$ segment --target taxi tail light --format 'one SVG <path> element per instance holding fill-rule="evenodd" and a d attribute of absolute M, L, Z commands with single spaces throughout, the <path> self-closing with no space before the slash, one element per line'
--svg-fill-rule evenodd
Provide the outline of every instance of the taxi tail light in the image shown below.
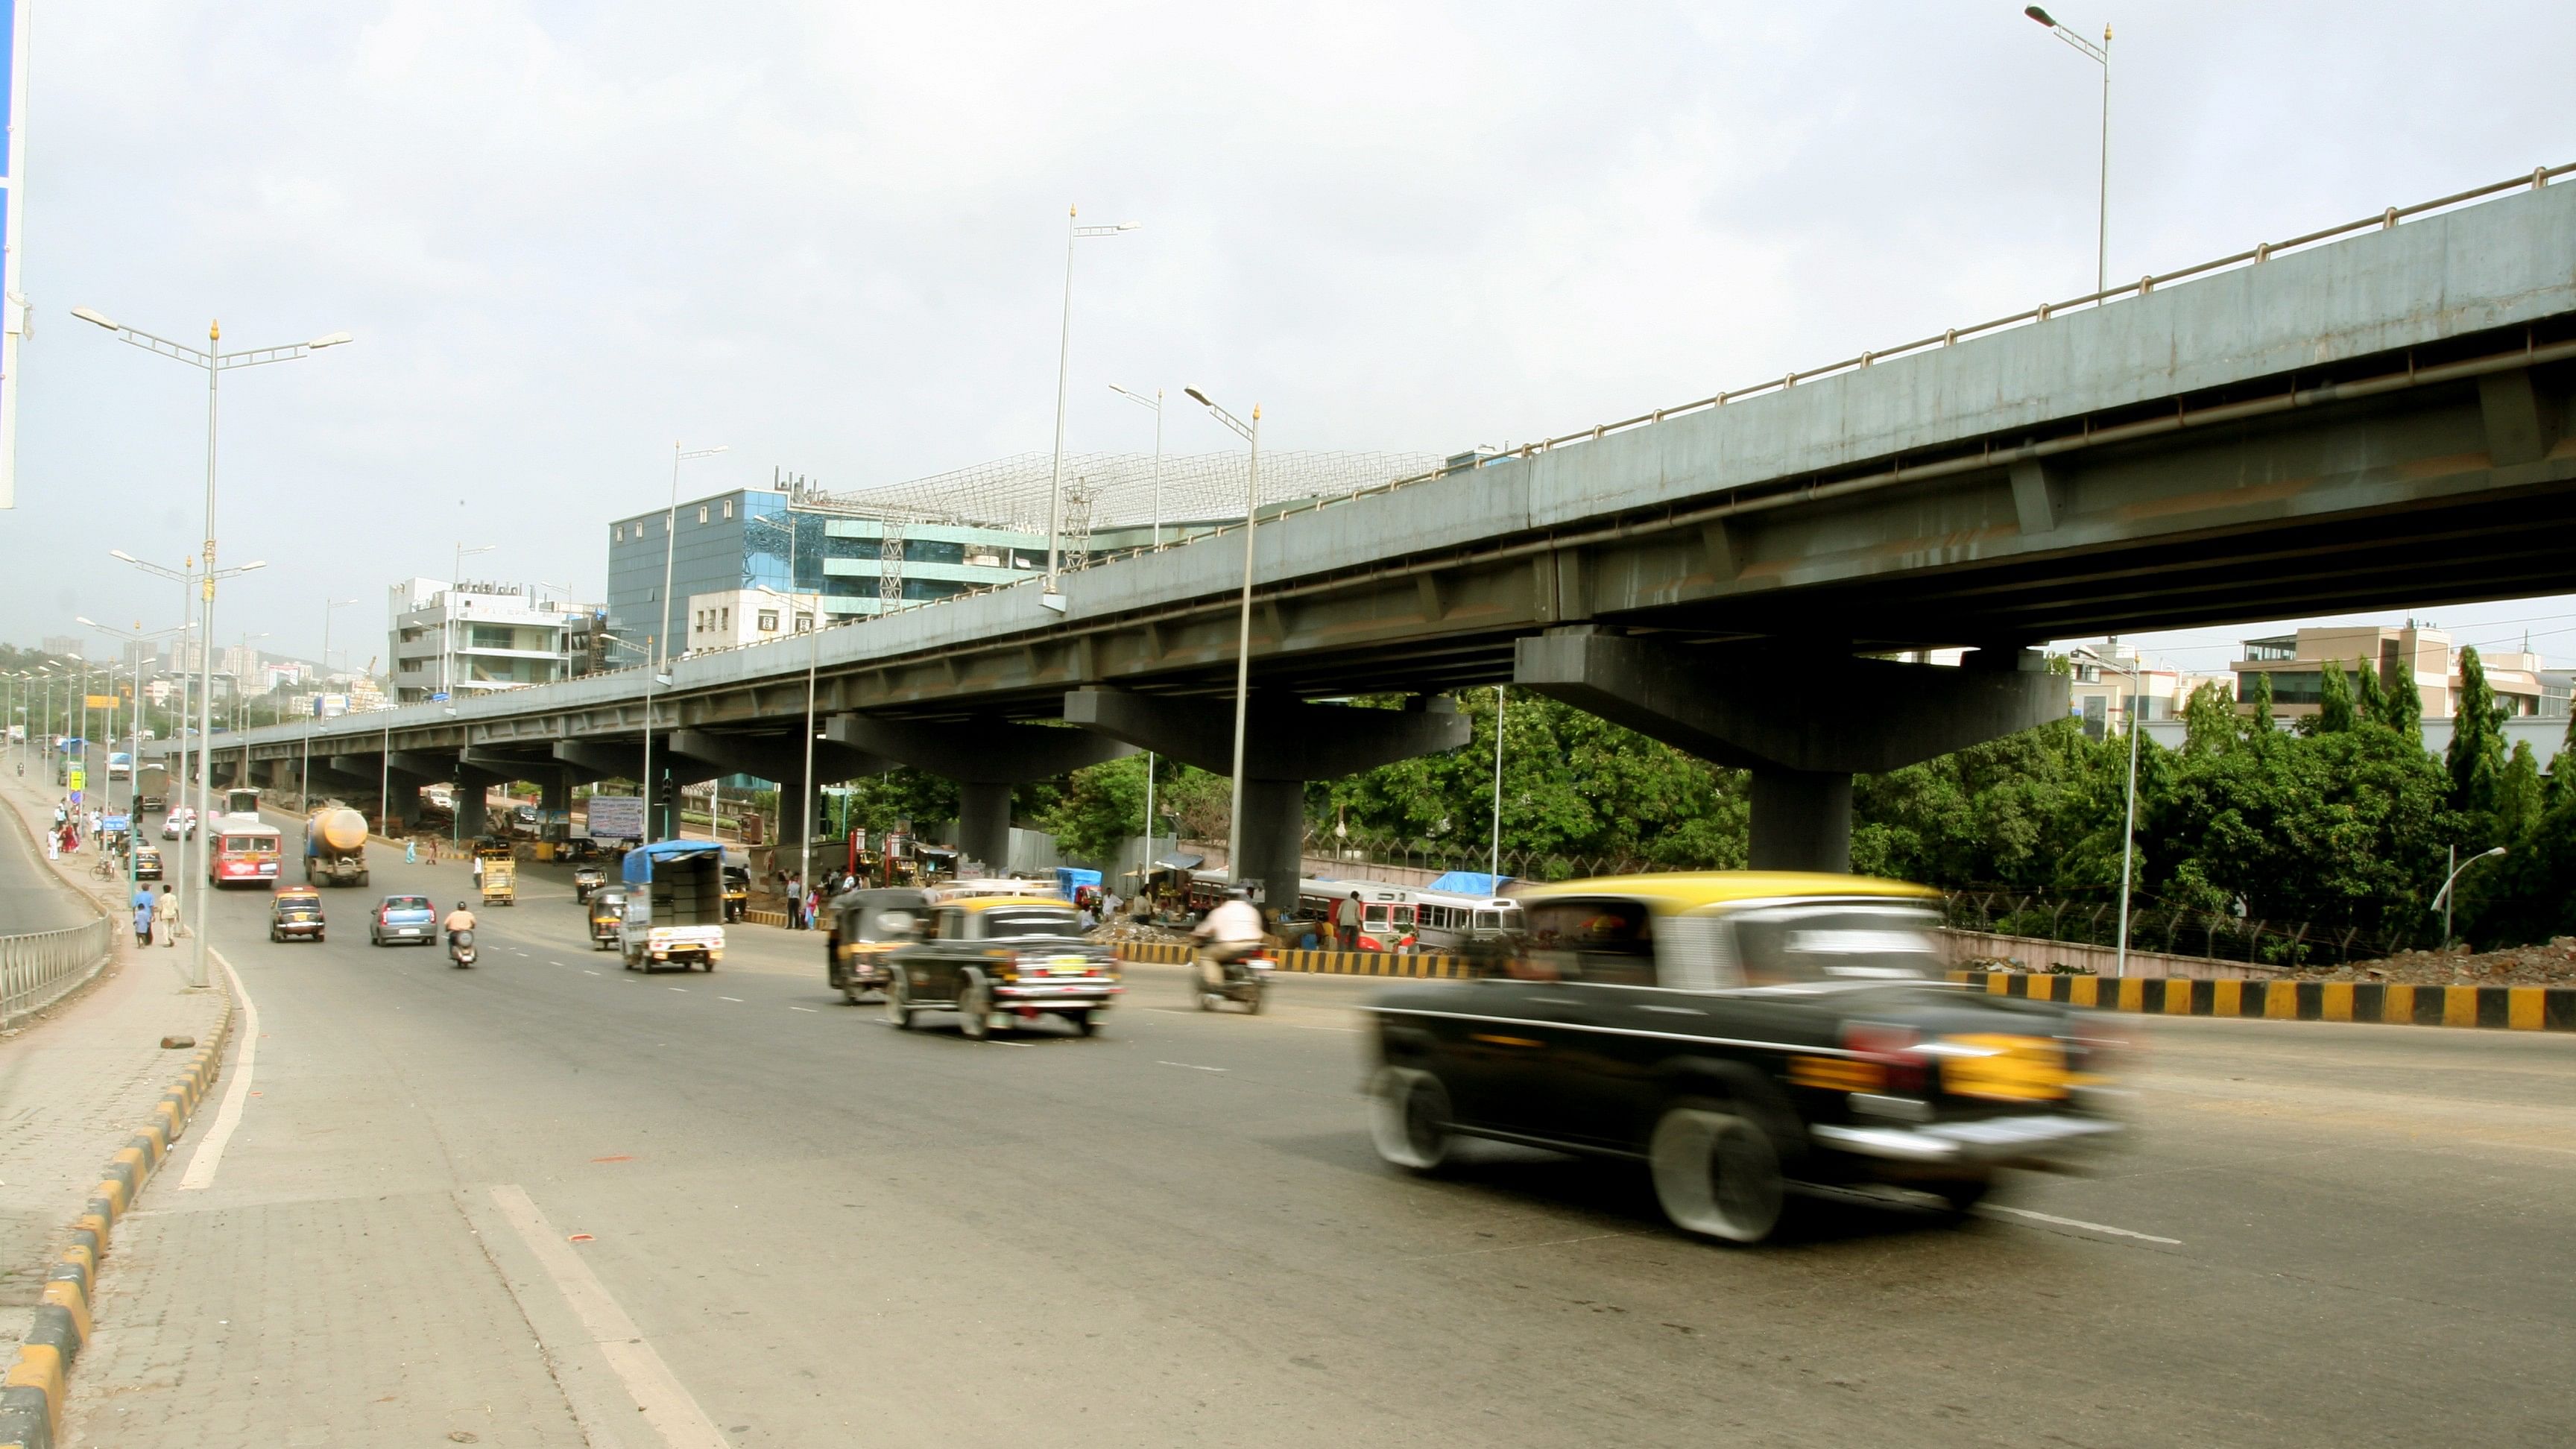
<path fill-rule="evenodd" d="M 1917 1050 L 1923 1038 L 1914 1028 L 1870 1023 L 1851 1023 L 1842 1028 L 1841 1044 L 1864 1060 L 1878 1065 L 1885 1074 L 1885 1089 L 1895 1091 L 1923 1091 L 1929 1082 L 1929 1060 Z"/>

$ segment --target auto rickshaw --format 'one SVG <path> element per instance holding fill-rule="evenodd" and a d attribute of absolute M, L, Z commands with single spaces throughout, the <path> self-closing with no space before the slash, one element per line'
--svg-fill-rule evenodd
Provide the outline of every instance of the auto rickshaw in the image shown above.
<path fill-rule="evenodd" d="M 739 922 L 747 916 L 749 895 L 749 871 L 746 867 L 727 864 L 723 868 L 724 919 L 728 922 Z"/>
<path fill-rule="evenodd" d="M 627 898 L 624 889 L 611 887 L 592 892 L 587 901 L 588 928 L 595 950 L 617 950 L 621 943 L 621 930 Z"/>
<path fill-rule="evenodd" d="M 852 890 L 831 899 L 827 948 L 827 985 L 842 992 L 846 1001 L 857 1005 L 867 991 L 883 992 L 890 979 L 888 960 L 894 951 L 922 939 L 923 928 L 930 918 L 928 894 L 915 887 Z"/>
<path fill-rule="evenodd" d="M 487 906 L 515 905 L 515 855 L 508 841 L 487 838 L 476 845 L 475 858 L 480 864 L 479 880 L 482 902 Z"/>

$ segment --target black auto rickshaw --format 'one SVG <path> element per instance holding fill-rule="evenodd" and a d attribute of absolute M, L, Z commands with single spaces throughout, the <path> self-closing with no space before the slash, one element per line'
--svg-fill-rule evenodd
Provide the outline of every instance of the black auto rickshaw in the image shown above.
<path fill-rule="evenodd" d="M 728 864 L 722 867 L 723 880 L 724 918 L 728 923 L 745 920 L 748 909 L 750 881 L 748 867 Z"/>
<path fill-rule="evenodd" d="M 827 946 L 827 984 L 856 1005 L 867 991 L 882 992 L 890 980 L 888 959 L 893 951 L 918 941 L 930 917 L 928 896 L 919 888 L 883 888 L 848 891 L 831 900 Z"/>
<path fill-rule="evenodd" d="M 621 931 L 627 897 L 625 890 L 617 886 L 592 891 L 587 900 L 588 929 L 595 950 L 618 950 L 621 945 Z"/>

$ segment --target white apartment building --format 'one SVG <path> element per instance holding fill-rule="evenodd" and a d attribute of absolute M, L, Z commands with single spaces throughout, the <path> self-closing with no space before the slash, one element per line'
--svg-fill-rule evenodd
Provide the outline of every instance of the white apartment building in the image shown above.
<path fill-rule="evenodd" d="M 755 587 L 689 595 L 687 599 L 688 615 L 687 649 L 691 652 L 747 645 L 812 630 L 822 606 L 821 596 L 814 593 L 793 593 Z"/>
<path fill-rule="evenodd" d="M 586 609 L 542 596 L 531 586 L 470 581 L 453 583 L 415 577 L 390 587 L 388 652 L 394 699 L 400 703 L 426 702 L 443 693 L 459 699 L 565 679 L 571 674 L 565 634 L 588 619 Z"/>

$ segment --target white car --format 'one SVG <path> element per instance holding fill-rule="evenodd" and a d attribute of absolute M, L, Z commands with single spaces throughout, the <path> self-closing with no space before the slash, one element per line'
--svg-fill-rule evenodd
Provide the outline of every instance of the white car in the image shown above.
<path fill-rule="evenodd" d="M 166 840 L 176 840 L 186 837 L 192 837 L 195 821 L 195 811 L 189 807 L 179 807 L 168 812 L 160 835 Z"/>

